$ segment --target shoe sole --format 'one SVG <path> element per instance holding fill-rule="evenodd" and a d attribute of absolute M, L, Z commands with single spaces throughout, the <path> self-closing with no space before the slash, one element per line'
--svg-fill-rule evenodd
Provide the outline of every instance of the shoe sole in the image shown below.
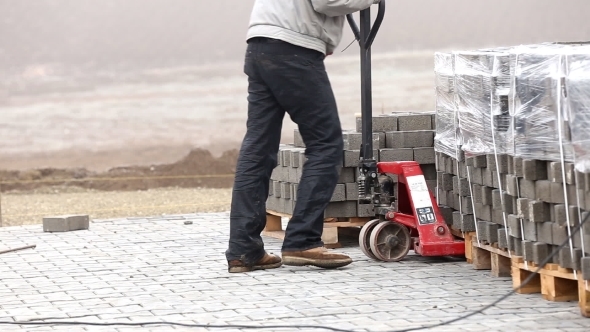
<path fill-rule="evenodd" d="M 337 268 L 341 267 L 346 266 L 352 263 L 352 259 L 346 259 L 324 260 L 320 260 L 301 257 L 287 257 L 283 256 L 283 264 L 293 266 L 314 266 L 328 269 L 333 268 Z"/>
<path fill-rule="evenodd" d="M 277 263 L 250 267 L 232 267 L 228 269 L 229 273 L 240 273 L 249 272 L 257 270 L 264 270 L 277 268 L 281 266 L 282 266 L 282 262 Z"/>

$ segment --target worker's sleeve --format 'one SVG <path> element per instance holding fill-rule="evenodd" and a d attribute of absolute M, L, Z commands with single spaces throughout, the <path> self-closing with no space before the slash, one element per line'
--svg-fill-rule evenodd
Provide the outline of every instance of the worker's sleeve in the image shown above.
<path fill-rule="evenodd" d="M 372 5 L 380 2 L 380 0 L 311 0 L 312 5 L 316 11 L 327 16 L 333 17 L 338 16 L 342 16 L 360 11 L 368 8 Z"/>

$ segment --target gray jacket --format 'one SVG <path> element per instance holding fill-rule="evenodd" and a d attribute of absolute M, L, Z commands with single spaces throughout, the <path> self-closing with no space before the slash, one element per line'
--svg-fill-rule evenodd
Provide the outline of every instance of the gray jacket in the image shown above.
<path fill-rule="evenodd" d="M 345 15 L 369 8 L 372 4 L 377 4 L 381 0 L 256 0 L 252 11 L 247 39 L 254 37 L 263 37 L 279 39 L 295 45 L 315 50 L 325 54 L 331 54 L 339 44 L 342 38 L 343 26 L 346 19 Z"/>

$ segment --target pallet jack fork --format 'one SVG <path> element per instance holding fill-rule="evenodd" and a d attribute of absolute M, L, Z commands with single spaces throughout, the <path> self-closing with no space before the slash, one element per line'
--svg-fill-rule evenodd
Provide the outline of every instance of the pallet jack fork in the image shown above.
<path fill-rule="evenodd" d="M 452 256 L 465 254 L 465 242 L 454 237 L 440 212 L 436 201 L 426 184 L 425 178 L 419 164 L 415 161 L 377 162 L 373 156 L 372 135 L 372 102 L 371 47 L 384 18 L 386 0 L 381 0 L 376 20 L 371 27 L 371 8 L 360 11 L 360 29 L 351 14 L 346 17 L 360 46 L 361 66 L 362 142 L 359 161 L 359 204 L 373 204 L 376 218 L 368 222 L 362 227 L 359 237 L 359 245 L 364 254 L 373 259 L 383 261 L 401 261 L 411 249 L 421 256 Z"/>

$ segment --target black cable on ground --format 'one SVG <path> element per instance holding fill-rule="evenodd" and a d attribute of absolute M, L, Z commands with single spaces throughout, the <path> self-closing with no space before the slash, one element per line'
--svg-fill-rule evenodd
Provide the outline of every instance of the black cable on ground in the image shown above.
<path fill-rule="evenodd" d="M 235 329 L 306 329 L 325 330 L 337 332 L 358 332 L 354 330 L 342 329 L 317 325 L 243 325 L 221 324 L 195 324 L 172 322 L 143 322 L 127 323 L 123 322 L 103 323 L 72 321 L 48 321 L 45 319 L 57 319 L 55 318 L 39 318 L 42 322 L 32 321 L 0 321 L 0 325 L 35 325 L 39 326 L 54 325 L 66 325 L 70 326 L 75 325 L 98 326 L 152 326 L 156 325 L 160 326 L 164 325 L 200 328 Z M 573 230 L 564 242 L 560 245 L 540 263 L 538 268 L 518 286 L 496 300 L 482 308 L 456 318 L 439 323 L 426 326 L 398 330 L 386 331 L 389 332 L 406 332 L 424 330 L 449 325 L 461 321 L 478 314 L 482 313 L 486 310 L 492 308 L 512 295 L 531 281 L 554 256 L 558 254 L 560 250 L 569 244 L 569 240 L 573 238 L 582 228 L 584 224 L 588 221 L 590 214 L 587 214 L 585 218 Z"/>

